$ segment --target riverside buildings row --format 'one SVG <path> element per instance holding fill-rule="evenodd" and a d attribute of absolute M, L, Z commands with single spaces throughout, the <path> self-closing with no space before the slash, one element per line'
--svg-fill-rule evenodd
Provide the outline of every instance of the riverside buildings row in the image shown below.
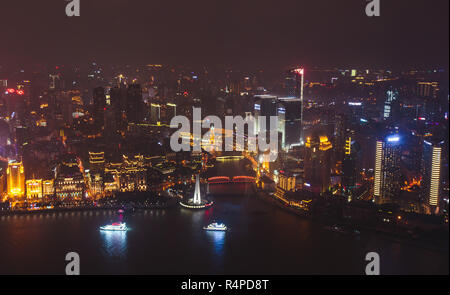
<path fill-rule="evenodd" d="M 12 189 L 8 190 L 7 166 L 2 171 L 5 195 L 28 197 L 45 196 L 44 185 L 48 188 L 52 181 L 54 194 L 65 198 L 78 198 L 108 195 L 116 191 L 147 190 L 161 188 L 172 180 L 157 177 L 161 175 L 171 175 L 177 168 L 169 164 L 170 147 L 167 138 L 175 131 L 168 126 L 173 115 L 184 115 L 191 119 L 193 107 L 201 107 L 203 115 L 251 115 L 256 117 L 278 116 L 279 156 L 274 163 L 260 163 L 265 186 L 293 193 L 342 196 L 351 201 L 360 199 L 378 203 L 398 202 L 405 209 L 429 213 L 441 212 L 448 200 L 448 136 L 443 135 L 448 128 L 448 88 L 439 77 L 441 72 L 422 72 L 414 71 L 395 73 L 389 71 L 345 70 L 296 69 L 288 71 L 273 81 L 266 78 L 261 71 L 251 75 L 235 71 L 225 71 L 225 77 L 212 77 L 210 72 L 179 70 L 152 64 L 133 72 L 116 74 L 109 80 L 102 76 L 105 71 L 94 64 L 83 86 L 77 80 L 63 83 L 65 73 L 51 73 L 50 85 L 33 92 L 36 82 L 24 79 L 14 84 L 8 83 L 1 89 L 0 114 L 5 126 L 5 137 L 0 123 L 0 154 L 4 159 L 22 158 L 22 166 L 27 175 L 24 181 L 11 182 Z M 71 153 L 77 155 L 76 159 L 62 161 L 60 156 Z M 255 131 L 262 131 L 260 122 L 256 119 Z M 174 162 L 194 161 L 189 157 Z M 165 156 L 167 160 L 156 163 L 157 159 Z"/>

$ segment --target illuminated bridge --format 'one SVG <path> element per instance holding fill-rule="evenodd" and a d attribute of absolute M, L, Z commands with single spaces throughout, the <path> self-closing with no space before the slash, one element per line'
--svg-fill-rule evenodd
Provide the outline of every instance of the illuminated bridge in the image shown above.
<path fill-rule="evenodd" d="M 254 183 L 255 181 L 255 177 L 247 176 L 235 176 L 231 178 L 227 176 L 214 176 L 216 177 L 212 177 L 208 178 L 208 184 L 224 184 L 243 183 Z"/>

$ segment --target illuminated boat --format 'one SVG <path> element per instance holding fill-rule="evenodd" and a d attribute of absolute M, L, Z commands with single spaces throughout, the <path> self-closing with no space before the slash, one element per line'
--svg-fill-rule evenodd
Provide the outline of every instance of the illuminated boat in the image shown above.
<path fill-rule="evenodd" d="M 128 230 L 128 226 L 127 228 L 126 223 L 122 223 L 118 222 L 119 223 L 113 223 L 109 225 L 101 226 L 100 229 L 102 231 L 126 231 Z"/>
<path fill-rule="evenodd" d="M 219 231 L 226 231 L 227 229 L 227 227 L 222 223 L 219 224 L 219 223 L 214 222 L 205 227 L 203 227 L 204 230 Z"/>

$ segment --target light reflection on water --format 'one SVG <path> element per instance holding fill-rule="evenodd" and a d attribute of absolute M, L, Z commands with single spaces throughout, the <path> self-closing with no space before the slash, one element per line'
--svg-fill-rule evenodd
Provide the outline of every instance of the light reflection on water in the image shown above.
<path fill-rule="evenodd" d="M 407 243 L 399 243 L 373 233 L 365 233 L 357 238 L 346 235 L 338 235 L 325 230 L 321 226 L 277 208 L 250 194 L 251 190 L 239 185 L 216 185 L 209 188 L 217 190 L 217 195 L 210 193 L 215 205 L 205 210 L 192 210 L 176 207 L 165 210 L 143 210 L 129 215 L 121 216 L 114 210 L 104 212 L 94 211 L 74 213 L 54 212 L 44 218 L 31 215 L 0 216 L 0 274 L 59 274 L 65 269 L 59 265 L 68 251 L 78 251 L 81 255 L 83 272 L 95 274 L 296 274 L 363 274 L 366 265 L 365 256 L 368 251 L 377 251 L 385 262 L 381 268 L 382 274 L 448 274 L 448 252 L 436 252 Z M 130 232 L 99 231 L 98 226 L 117 221 L 128 222 L 133 228 Z M 215 221 L 225 223 L 230 231 L 204 231 L 203 227 Z M 216 175 L 232 175 L 233 170 L 223 166 Z M 266 244 L 267 237 L 272 240 Z M 238 171 L 235 175 L 243 174 Z"/>
<path fill-rule="evenodd" d="M 226 239 L 226 232 L 224 231 L 206 231 L 207 236 L 210 243 L 211 244 L 213 245 L 215 254 L 221 257 L 223 254 L 223 250 Z"/>
<path fill-rule="evenodd" d="M 102 240 L 102 247 L 105 252 L 108 256 L 117 257 L 125 257 L 127 253 L 127 231 L 102 231 L 100 232 Z"/>

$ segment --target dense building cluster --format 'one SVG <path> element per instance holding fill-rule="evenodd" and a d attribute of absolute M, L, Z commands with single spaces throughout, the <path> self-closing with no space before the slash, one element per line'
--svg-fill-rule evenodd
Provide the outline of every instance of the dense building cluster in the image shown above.
<path fill-rule="evenodd" d="M 250 160 L 257 175 L 256 182 L 261 189 L 273 192 L 275 197 L 294 206 L 307 209 L 319 198 L 342 198 L 348 201 L 365 201 L 377 204 L 394 204 L 404 211 L 425 214 L 448 215 L 448 73 L 441 69 L 399 71 L 360 69 L 316 68 L 281 71 L 244 71 L 232 68 L 192 68 L 151 64 L 140 66 L 105 67 L 94 62 L 87 67 L 58 65 L 50 68 L 16 69 L 0 72 L 0 153 L 2 164 L 0 175 L 1 200 L 13 207 L 28 208 L 39 202 L 77 202 L 113 196 L 119 192 L 152 191 L 158 193 L 178 183 L 192 182 L 196 173 L 208 167 L 210 161 L 223 152 L 175 152 L 170 148 L 171 121 L 177 114 L 192 118 L 193 107 L 200 107 L 203 115 L 254 117 L 254 134 L 264 132 L 270 116 L 277 116 L 278 154 L 276 161 L 268 163 L 260 152 L 239 152 Z M 191 139 L 193 134 L 183 134 Z"/>

